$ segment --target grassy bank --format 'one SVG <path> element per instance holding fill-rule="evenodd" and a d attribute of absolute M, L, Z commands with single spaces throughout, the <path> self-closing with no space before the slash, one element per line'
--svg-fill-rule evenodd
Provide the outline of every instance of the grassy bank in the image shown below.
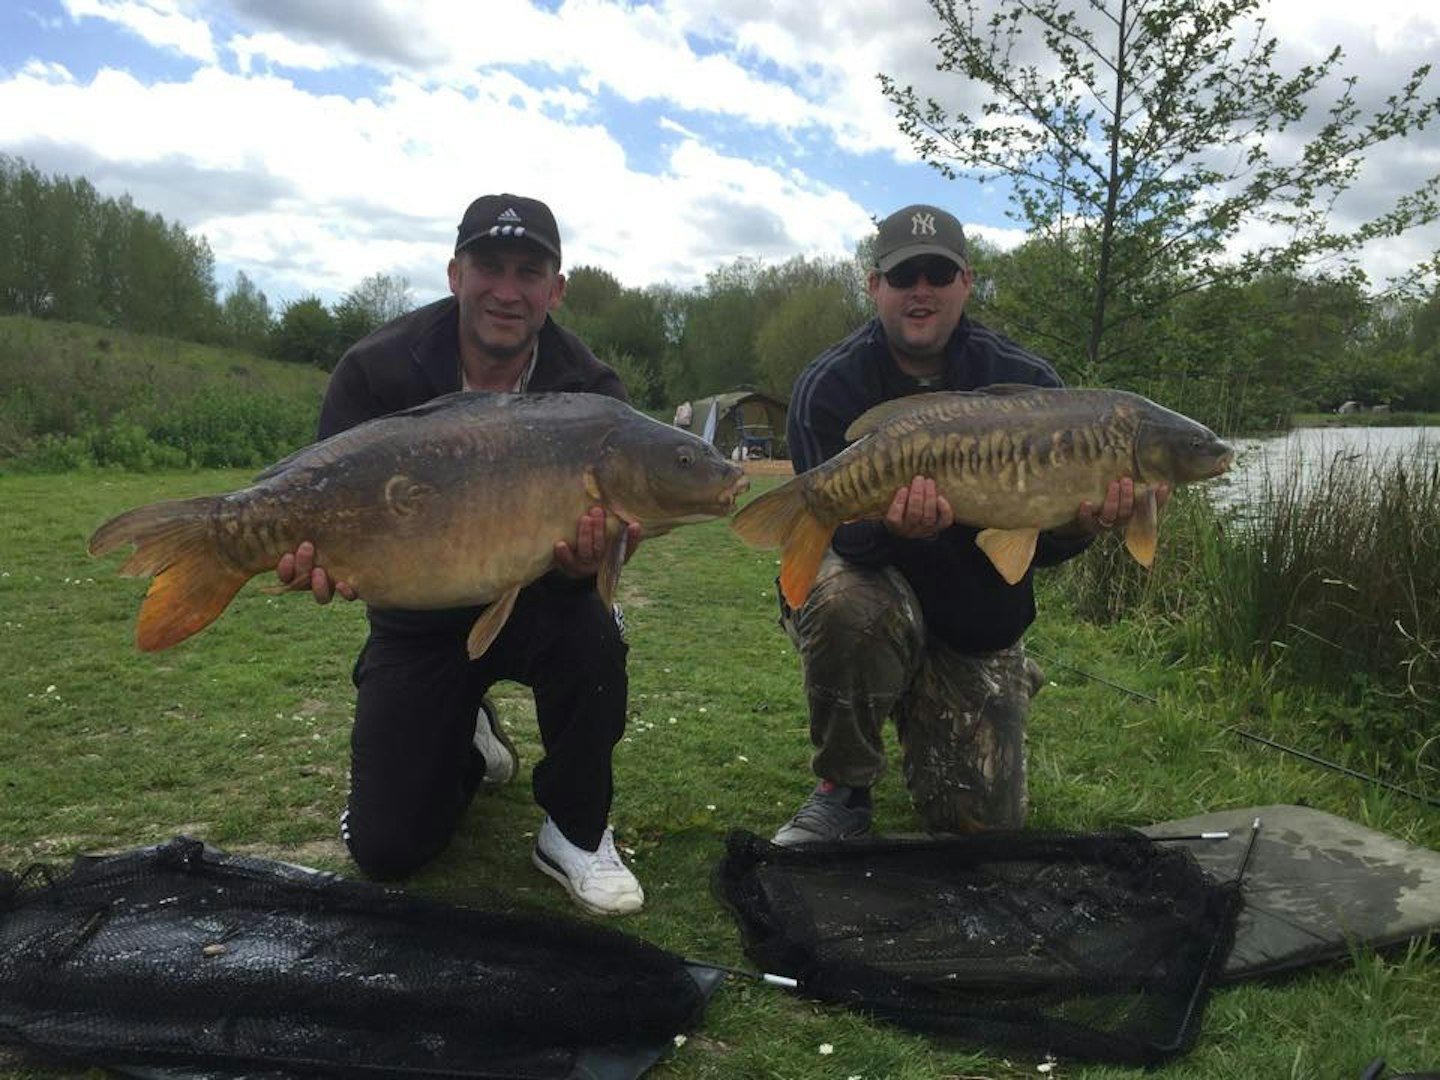
<path fill-rule="evenodd" d="M 1399 411 L 1395 412 L 1365 412 L 1345 414 L 1329 413 L 1297 413 L 1292 416 L 1291 421 L 1293 427 L 1379 427 L 1418 426 L 1433 427 L 1440 426 L 1440 413 L 1410 412 Z"/>
<path fill-rule="evenodd" d="M 82 325 L 8 316 L 0 318 L 0 470 L 53 472 L 95 466 L 142 470 L 162 468 L 264 465 L 311 441 L 327 375 L 315 368 L 257 357 L 248 353 Z"/>
<path fill-rule="evenodd" d="M 298 596 L 268 597 L 249 585 L 214 626 L 167 653 L 140 655 L 130 642 L 143 582 L 115 577 L 116 558 L 92 562 L 84 553 L 88 533 L 110 514 L 150 500 L 231 489 L 248 481 L 249 471 L 113 472 L 0 477 L 0 760 L 0 866 L 66 862 L 74 853 L 129 848 L 187 833 L 219 846 L 353 873 L 335 831 L 345 792 L 353 656 L 364 630 L 357 605 L 318 607 Z M 798 662 L 774 621 L 774 554 L 745 548 L 718 522 L 647 542 L 627 569 L 621 588 L 631 646 L 631 718 L 617 757 L 616 830 L 648 892 L 647 908 L 623 929 L 693 958 L 745 967 L 734 922 L 710 895 L 708 880 L 726 830 L 739 827 L 767 835 L 796 805 L 811 783 Z M 1234 735 L 1235 724 L 1330 751 L 1313 710 L 1353 708 L 1324 694 L 1280 687 L 1262 666 L 1252 676 L 1187 628 L 1201 616 L 1166 617 L 1146 599 L 1165 592 L 1183 604 L 1194 588 L 1177 570 L 1192 561 L 1180 500 L 1162 538 L 1158 573 L 1134 582 L 1136 617 L 1104 625 L 1071 612 L 1077 582 L 1049 574 L 1030 646 L 1048 672 L 1030 730 L 1033 824 L 1067 829 L 1142 824 L 1233 806 L 1305 802 L 1416 843 L 1440 848 L 1440 811 L 1265 749 Z M 1440 964 L 1434 950 L 1385 959 L 1359 951 L 1350 962 L 1217 994 L 1195 1053 L 1165 1070 L 1171 1078 L 1352 1078 L 1378 1054 L 1398 1070 L 1440 1062 Z M 730 981 L 714 999 L 698 1032 L 654 1075 L 663 1078 L 887 1078 L 1034 1077 L 1039 1059 L 954 1049 L 765 987 Z M 475 805 L 450 850 L 407 887 L 461 902 L 496 891 L 515 902 L 570 913 L 569 901 L 527 861 L 539 815 L 523 782 Z M 502 684 L 499 707 L 528 769 L 540 754 L 528 692 Z M 877 789 L 878 827 L 899 832 L 917 828 L 896 770 Z M 1102 1080 L 1141 1073 L 1061 1062 L 1052 1074 Z M 1084 556 L 1087 570 L 1115 575 L 1133 572 L 1105 546 Z M 45 1075 L 0 1064 L 0 1080 Z"/>

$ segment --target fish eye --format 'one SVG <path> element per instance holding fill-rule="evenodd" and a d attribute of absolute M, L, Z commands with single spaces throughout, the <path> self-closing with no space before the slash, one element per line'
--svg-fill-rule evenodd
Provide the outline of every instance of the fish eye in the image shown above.
<path fill-rule="evenodd" d="M 678 451 L 676 457 L 677 464 L 684 468 L 689 468 L 695 463 L 695 454 L 692 448 L 688 447 L 681 447 Z"/>

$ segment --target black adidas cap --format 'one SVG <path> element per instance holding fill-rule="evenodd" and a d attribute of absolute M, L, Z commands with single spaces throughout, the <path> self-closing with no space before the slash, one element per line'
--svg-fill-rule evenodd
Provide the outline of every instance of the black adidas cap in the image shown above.
<path fill-rule="evenodd" d="M 455 252 L 485 238 L 516 238 L 532 241 L 560 260 L 561 248 L 557 224 L 548 206 L 539 200 L 508 194 L 480 196 L 469 205 L 458 227 Z"/>

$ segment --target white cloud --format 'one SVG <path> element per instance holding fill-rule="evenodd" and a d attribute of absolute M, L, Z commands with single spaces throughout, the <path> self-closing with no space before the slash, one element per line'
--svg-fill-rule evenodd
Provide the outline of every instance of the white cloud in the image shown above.
<path fill-rule="evenodd" d="M 234 36 L 225 44 L 235 56 L 241 72 L 248 73 L 253 69 L 257 58 L 265 63 L 296 70 L 321 71 L 339 66 L 342 62 L 333 49 L 297 41 L 277 33 L 267 32 L 255 34 Z"/>
<path fill-rule="evenodd" d="M 180 5 L 169 0 L 64 0 L 64 5 L 71 19 L 95 18 L 111 22 L 123 27 L 154 46 L 173 50 L 204 63 L 213 63 L 216 58 L 209 27 L 205 21 L 181 14 Z"/>
<path fill-rule="evenodd" d="M 869 228 L 869 218 L 912 200 L 946 202 L 992 243 L 1011 247 L 1019 235 L 1002 216 L 1002 186 L 946 185 L 915 159 L 875 81 L 881 71 L 968 109 L 979 105 L 981 88 L 935 71 L 937 22 L 926 3 L 879 6 L 871 0 L 654 0 L 566 0 L 552 11 L 525 0 L 291 2 L 287 0 L 211 0 L 206 8 L 166 0 L 60 0 L 80 30 L 97 23 L 198 63 L 193 75 L 159 77 L 140 68 L 92 67 L 64 49 L 64 34 L 42 31 L 29 58 L 0 73 L 0 151 L 28 158 L 45 170 L 87 175 L 108 196 L 130 191 L 138 203 L 207 236 L 221 263 L 299 292 L 339 293 L 375 271 L 403 273 L 423 296 L 441 290 L 455 222 L 469 200 L 483 191 L 516 190 L 550 201 L 564 230 L 567 264 L 600 264 L 628 284 L 698 282 L 721 262 L 741 256 L 844 255 Z M 1343 36 L 1358 75 L 1386 89 L 1437 46 L 1436 17 L 1416 3 L 1382 0 L 1362 6 L 1329 0 L 1273 0 L 1271 23 L 1297 62 Z M 1336 209 L 1354 217 L 1439 170 L 1440 131 L 1377 153 L 1370 180 Z M 1409 266 L 1437 246 L 1434 232 L 1389 243 L 1375 265 Z"/>
<path fill-rule="evenodd" d="M 74 83 L 74 77 L 70 71 L 60 63 L 34 59 L 30 59 L 21 67 L 21 75 L 26 78 L 42 82 L 55 84 L 62 83 Z"/>

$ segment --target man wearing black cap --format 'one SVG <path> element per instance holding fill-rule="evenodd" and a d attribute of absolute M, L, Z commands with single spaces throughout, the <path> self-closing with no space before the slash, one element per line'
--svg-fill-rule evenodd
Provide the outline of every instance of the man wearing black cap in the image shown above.
<path fill-rule="evenodd" d="M 887 768 L 881 726 L 893 715 L 903 754 L 903 772 L 915 809 L 931 831 L 954 832 L 1022 826 L 1026 809 L 1024 739 L 1030 699 L 1042 683 L 1038 667 L 1026 657 L 1019 639 L 1036 614 L 1030 574 L 1014 586 L 1006 584 L 974 541 L 978 530 L 956 523 L 932 478 L 919 476 L 897 491 L 884 521 L 851 522 L 838 528 L 807 601 L 795 612 L 782 604 L 782 622 L 801 655 L 809 708 L 814 770 L 820 782 L 773 840 L 786 845 L 844 839 L 867 832 L 871 823 L 871 788 Z M 882 401 L 927 391 L 973 390 L 996 382 L 1060 386 L 1052 365 L 963 313 L 974 280 L 961 224 L 953 215 L 933 206 L 912 204 L 881 221 L 868 286 L 877 316 L 809 364 L 794 384 L 788 418 L 788 442 L 797 474 L 844 450 L 844 433 L 855 418 Z M 1124 525 L 1133 510 L 1133 485 L 1113 484 L 1100 511 L 1082 503 L 1074 525 L 1041 534 L 1034 563 L 1048 566 L 1080 553 L 1100 527 Z"/>
<path fill-rule="evenodd" d="M 503 678 L 532 687 L 545 755 L 532 771 L 535 800 L 546 812 L 531 857 L 536 867 L 561 883 L 580 906 L 599 915 L 639 911 L 644 891 L 616 851 L 608 819 L 612 795 L 611 751 L 623 733 L 627 698 L 626 651 L 618 615 L 601 601 L 594 582 L 607 546 L 604 511 L 597 505 L 579 520 L 574 541 L 555 544 L 556 570 L 521 590 L 512 615 L 483 657 L 470 662 L 464 645 L 478 608 L 431 611 L 368 610 L 370 633 L 353 670 L 357 694 L 348 803 L 341 820 L 341 833 L 361 870 L 376 878 L 405 877 L 443 850 L 476 791 L 508 782 L 518 772 L 518 757 L 485 692 Z M 320 414 L 319 435 L 322 439 L 365 421 L 462 389 L 504 392 L 583 391 L 629 400 L 621 380 L 578 339 L 549 318 L 564 296 L 559 230 L 550 209 L 536 199 L 504 194 L 478 197 L 464 212 L 448 272 L 451 295 L 377 329 L 345 352 L 331 378 Z M 278 574 L 284 583 L 307 581 L 320 603 L 355 592 L 314 565 L 314 546 L 307 543 L 281 561 Z M 639 526 L 630 526 L 629 550 L 640 540 Z"/>

